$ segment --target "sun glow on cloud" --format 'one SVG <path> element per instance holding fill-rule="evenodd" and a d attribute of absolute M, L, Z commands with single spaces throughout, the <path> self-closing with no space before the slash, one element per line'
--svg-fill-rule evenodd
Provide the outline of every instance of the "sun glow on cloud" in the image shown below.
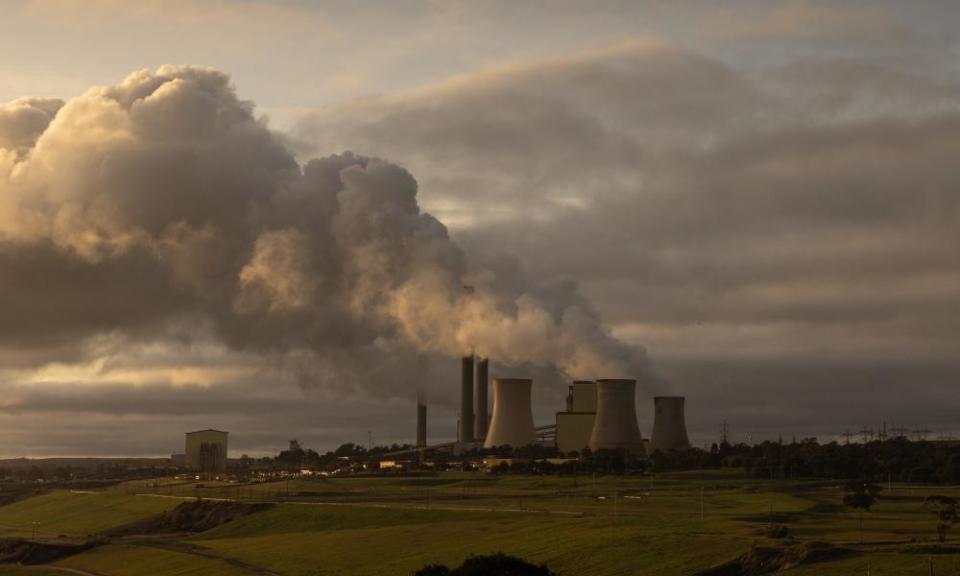
<path fill-rule="evenodd" d="M 268 369 L 263 362 L 232 351 L 221 345 L 212 343 L 185 346 L 161 341 L 145 344 L 130 342 L 125 343 L 114 340 L 109 345 L 110 351 L 93 352 L 90 360 L 73 363 L 53 362 L 37 369 L 20 372 L 18 380 L 25 384 L 36 385 L 73 383 L 87 386 L 108 385 L 124 385 L 139 386 L 161 384 L 210 387 L 253 378 Z"/>

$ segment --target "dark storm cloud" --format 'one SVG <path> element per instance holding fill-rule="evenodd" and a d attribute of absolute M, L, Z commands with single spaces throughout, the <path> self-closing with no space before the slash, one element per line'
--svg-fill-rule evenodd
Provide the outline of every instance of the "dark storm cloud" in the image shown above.
<path fill-rule="evenodd" d="M 908 386 L 915 398 L 904 417 L 916 421 L 944 399 L 944 374 L 957 374 L 944 360 L 960 352 L 958 221 L 957 172 L 953 166 L 960 150 L 960 102 L 955 97 L 956 76 L 938 74 L 935 60 L 909 70 L 877 58 L 797 59 L 767 67 L 742 67 L 657 44 L 639 43 L 581 58 L 490 71 L 408 94 L 339 104 L 313 113 L 299 126 L 299 137 L 327 146 L 345 146 L 399 159 L 420 174 L 425 205 L 454 224 L 455 235 L 473 254 L 508 250 L 518 255 L 531 276 L 576 278 L 620 336 L 648 345 L 663 377 L 691 396 L 692 413 L 716 420 L 727 409 L 746 427 L 771 432 L 777 414 L 791 414 L 791 398 L 801 400 L 808 430 L 829 430 L 850 423 L 842 408 L 827 401 L 831 390 L 872 391 L 880 399 L 897 399 Z M 856 420 L 893 418 L 896 401 L 865 402 Z M 676 369 L 686 361 L 696 367 L 709 358 L 715 372 Z M 799 383 L 796 366 L 818 366 Z M 697 412 L 698 402 L 717 407 L 716 413 Z M 735 407 L 741 397 L 753 398 L 748 410 Z"/>
<path fill-rule="evenodd" d="M 231 431 L 231 453 L 265 454 L 278 452 L 292 438 L 298 438 L 308 446 L 327 450 L 347 441 L 366 441 L 368 429 L 378 443 L 406 442 L 409 438 L 398 432 L 412 429 L 414 416 L 409 404 L 402 400 L 365 400 L 354 397 L 308 393 L 276 373 L 256 380 L 242 378 L 216 386 L 180 385 L 159 382 L 135 385 L 130 382 L 101 383 L 93 382 L 46 382 L 42 384 L 4 385 L 3 390 L 5 400 L 0 408 L 0 419 L 18 421 L 18 426 L 3 428 L 0 434 L 5 456 L 39 455 L 142 455 L 163 456 L 183 450 L 183 433 L 188 430 L 214 427 Z M 431 434 L 442 434 L 447 414 L 437 409 L 432 420 Z M 360 431 L 355 417 L 358 412 L 368 416 Z"/>
<path fill-rule="evenodd" d="M 644 351 L 614 339 L 576 286 L 525 276 L 517 263 L 469 261 L 439 220 L 419 209 L 417 181 L 402 166 L 347 152 L 299 163 L 253 111 L 253 104 L 238 99 L 226 74 L 207 68 L 165 66 L 155 72 L 137 71 L 117 85 L 94 88 L 62 105 L 23 100 L 6 107 L 20 115 L 43 108 L 50 117 L 26 130 L 8 121 L 0 153 L 0 351 L 20 367 L 105 361 L 104 379 L 117 369 L 117 357 L 139 342 L 208 339 L 260 358 L 264 365 L 294 370 L 302 384 L 349 396 L 369 389 L 384 397 L 413 397 L 417 388 L 437 389 L 436 378 L 457 357 L 472 350 L 489 357 L 498 366 L 541 366 L 554 376 L 643 375 L 645 367 Z M 41 404 L 86 410 L 89 397 L 78 393 L 68 401 L 33 394 Z M 172 393 L 169 408 L 192 403 L 189 397 Z M 117 404 L 111 414 L 128 410 Z M 102 348 L 112 338 L 113 350 Z"/>

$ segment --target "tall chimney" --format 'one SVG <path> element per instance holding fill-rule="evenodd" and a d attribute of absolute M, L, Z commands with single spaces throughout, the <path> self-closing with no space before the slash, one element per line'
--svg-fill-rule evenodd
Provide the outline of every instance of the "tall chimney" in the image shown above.
<path fill-rule="evenodd" d="M 417 418 L 416 441 L 416 448 L 425 448 L 427 444 L 427 406 L 422 396 L 418 396 L 417 405 Z"/>
<path fill-rule="evenodd" d="M 488 428 L 488 420 L 489 416 L 488 407 L 488 392 L 489 364 L 487 358 L 478 358 L 476 368 L 476 391 L 475 438 L 479 440 L 486 437 Z"/>
<path fill-rule="evenodd" d="M 474 420 L 473 408 L 474 368 L 474 356 L 470 355 L 462 357 L 460 419 L 459 423 L 458 438 L 458 442 L 473 442 Z"/>

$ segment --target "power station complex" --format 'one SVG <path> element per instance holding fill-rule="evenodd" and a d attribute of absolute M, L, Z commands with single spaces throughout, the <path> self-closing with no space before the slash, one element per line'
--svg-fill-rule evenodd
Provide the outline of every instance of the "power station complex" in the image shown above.
<path fill-rule="evenodd" d="M 560 453 L 579 452 L 587 448 L 593 451 L 623 449 L 630 453 L 639 454 L 690 448 L 686 429 L 683 396 L 660 396 L 654 398 L 654 423 L 650 441 L 643 438 L 639 428 L 635 403 L 636 379 L 601 379 L 593 381 L 574 381 L 569 388 L 564 411 L 556 413 L 555 424 L 538 427 L 534 424 L 532 405 L 532 380 L 523 378 L 499 378 L 493 380 L 493 414 L 488 418 L 489 360 L 471 355 L 461 359 L 460 404 L 456 448 L 509 446 L 520 447 L 552 439 Z M 426 420 L 427 408 L 421 396 L 417 404 L 417 448 L 427 448 Z"/>
<path fill-rule="evenodd" d="M 620 379 L 576 380 L 569 387 L 564 411 L 557 412 L 554 424 L 537 427 L 534 422 L 532 404 L 533 379 L 524 378 L 497 378 L 492 381 L 492 415 L 489 409 L 489 361 L 472 355 L 461 358 L 460 403 L 456 442 L 427 446 L 427 405 L 422 395 L 417 400 L 416 450 L 440 448 L 456 450 L 510 446 L 516 448 L 539 443 L 555 446 L 560 453 L 622 449 L 634 455 L 652 454 L 656 450 L 664 451 L 691 448 L 686 429 L 683 396 L 660 396 L 654 398 L 654 420 L 651 439 L 644 439 L 639 428 L 635 402 L 636 379 Z M 186 468 L 203 473 L 220 473 L 227 469 L 228 432 L 207 429 L 186 433 L 184 461 Z M 405 449 L 391 454 L 411 453 L 415 450 Z"/>

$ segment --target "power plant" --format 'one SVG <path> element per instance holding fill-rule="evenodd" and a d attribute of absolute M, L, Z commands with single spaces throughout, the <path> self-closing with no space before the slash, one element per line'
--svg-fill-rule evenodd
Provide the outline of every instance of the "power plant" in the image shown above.
<path fill-rule="evenodd" d="M 494 399 L 494 406 L 492 419 L 483 446 L 487 448 L 505 445 L 520 447 L 535 443 L 536 437 L 536 432 L 533 421 L 531 397 L 533 383 L 531 379 L 508 378 L 509 379 L 495 379 L 493 383 Z"/>
<path fill-rule="evenodd" d="M 635 401 L 635 380 L 623 379 L 605 379 L 596 381 L 597 413 L 588 446 L 593 451 L 604 449 L 614 450 L 623 448 L 632 453 L 643 453 L 643 444 L 637 420 Z"/>
<path fill-rule="evenodd" d="M 564 410 L 556 413 L 555 423 L 538 427 L 534 425 L 532 406 L 532 380 L 525 378 L 498 378 L 493 380 L 493 408 L 491 417 L 488 410 L 489 359 L 471 354 L 461 357 L 460 399 L 456 441 L 428 446 L 426 436 L 427 406 L 421 395 L 417 399 L 416 450 L 450 448 L 456 452 L 507 445 L 520 447 L 536 443 L 553 445 L 564 455 L 585 450 L 623 450 L 636 455 L 649 454 L 656 450 L 664 451 L 690 448 L 685 422 L 683 396 L 659 396 L 654 399 L 655 417 L 650 441 L 646 441 L 641 434 L 636 411 L 636 379 L 575 380 L 569 387 Z"/>
<path fill-rule="evenodd" d="M 685 398 L 676 396 L 659 396 L 654 398 L 654 423 L 650 446 L 650 451 L 659 450 L 664 451 L 690 448 L 690 443 L 687 435 L 684 410 Z"/>

